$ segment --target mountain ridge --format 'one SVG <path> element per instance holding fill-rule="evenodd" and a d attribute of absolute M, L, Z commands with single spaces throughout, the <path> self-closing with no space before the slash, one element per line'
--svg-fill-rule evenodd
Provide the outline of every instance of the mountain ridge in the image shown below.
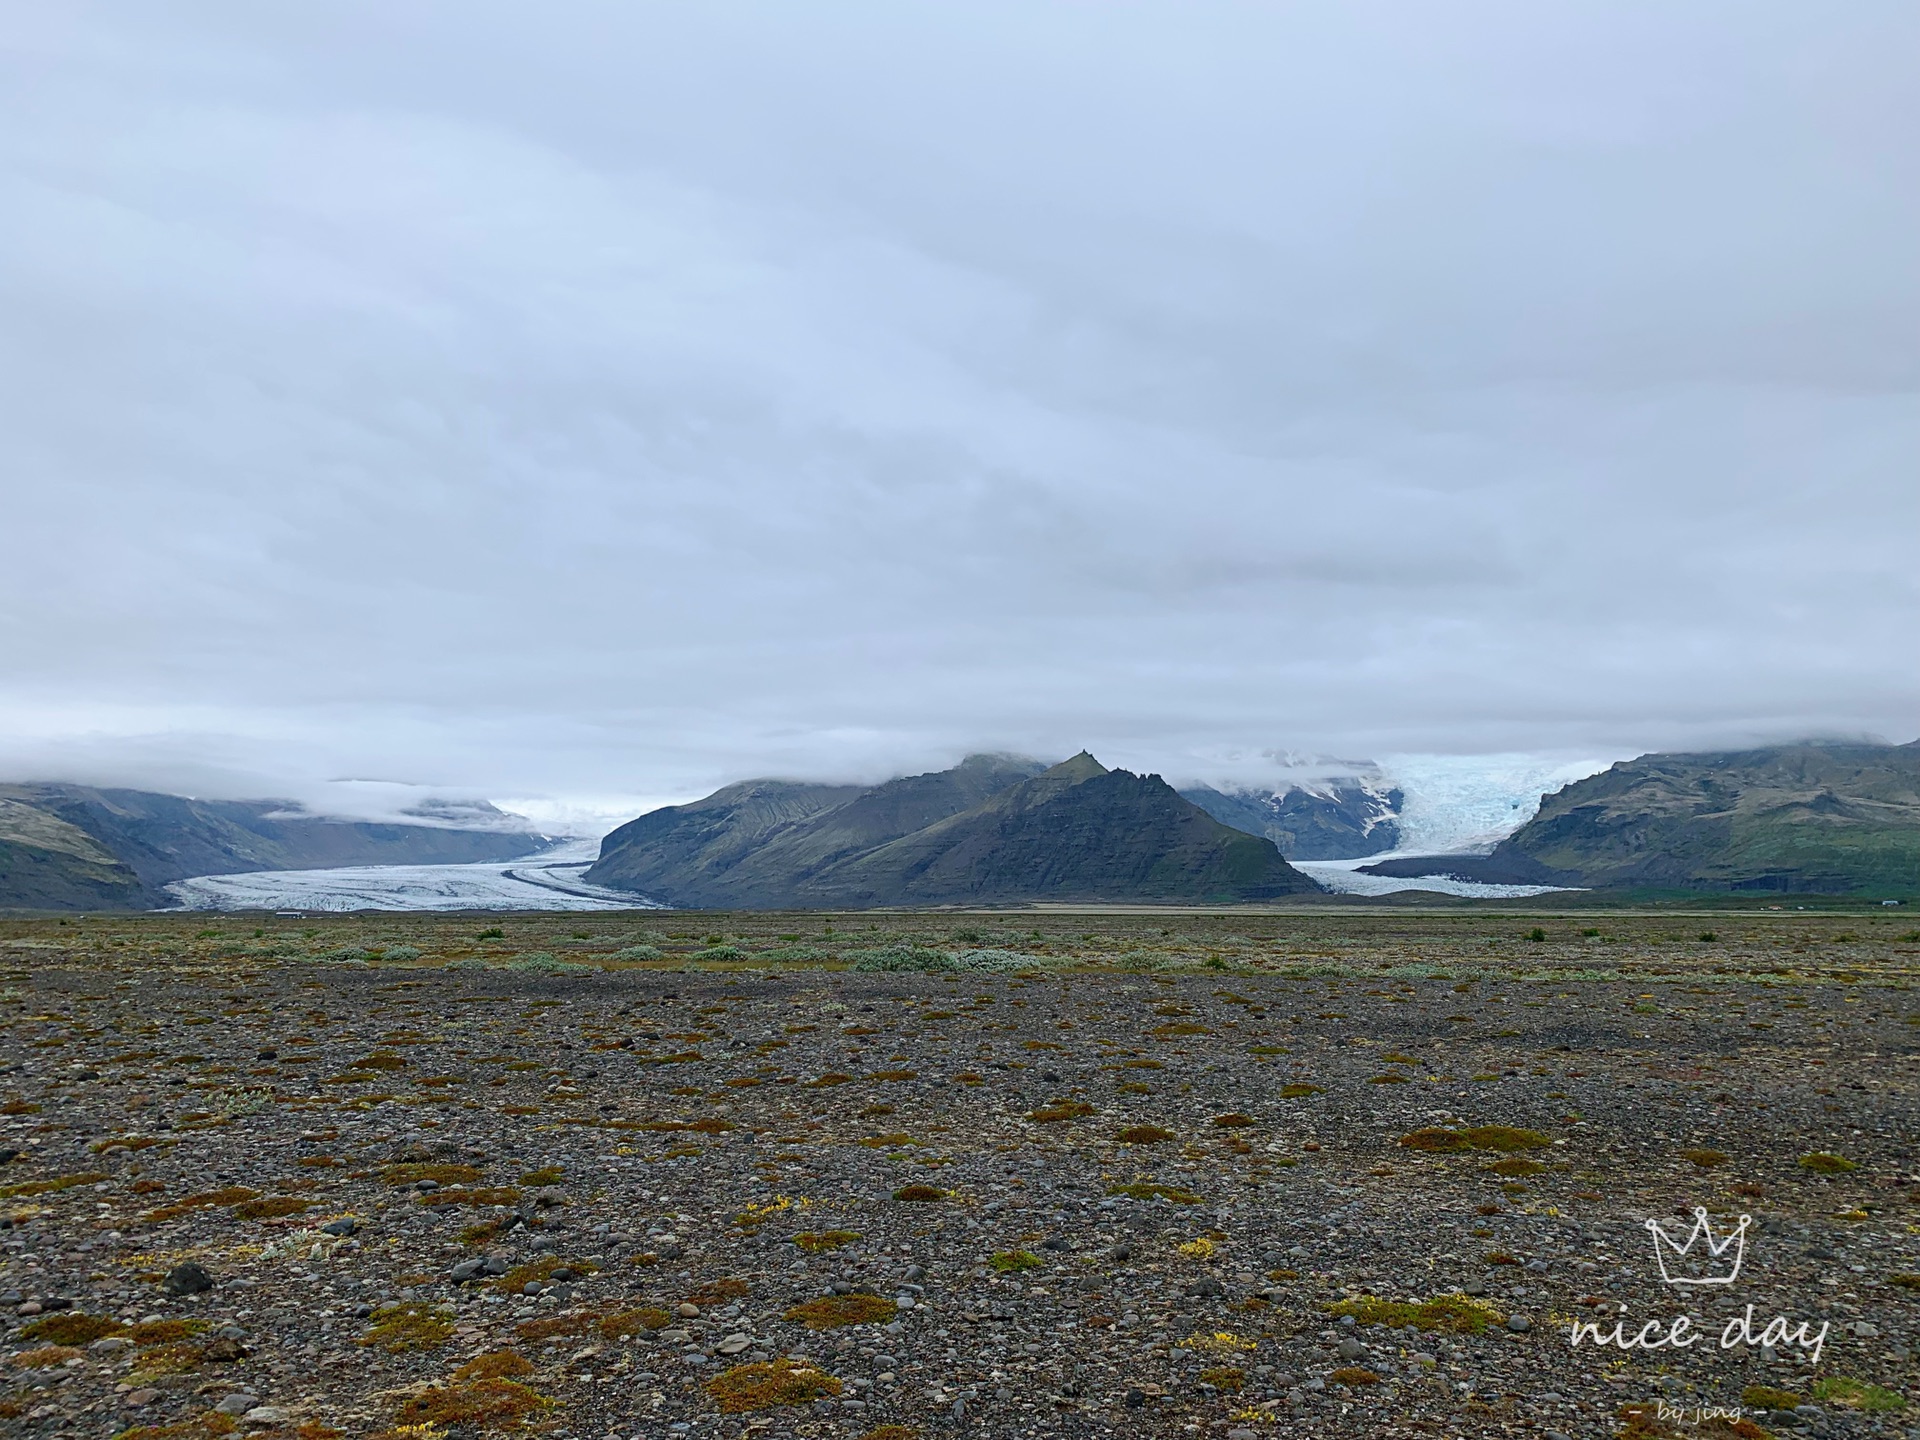
<path fill-rule="evenodd" d="M 52 782 L 0 783 L 0 908 L 79 910 L 160 908 L 170 904 L 164 885 L 190 876 L 372 864 L 468 863 L 519 858 L 546 845 L 549 837 L 530 830 L 458 827 L 446 823 L 348 820 L 305 814 L 289 801 L 213 801 L 131 789 Z M 466 804 L 459 811 L 480 818 L 512 818 L 490 806 Z"/>
<path fill-rule="evenodd" d="M 833 788 L 772 781 L 743 782 L 692 804 L 649 813 L 611 833 L 585 879 L 689 908 L 819 908 L 989 903 L 1037 899 L 1142 899 L 1240 901 L 1319 891 L 1320 887 L 1287 864 L 1271 841 L 1224 826 L 1158 778 L 1107 769 L 1085 751 L 1049 768 L 1017 757 L 974 756 L 948 771 L 903 777 L 838 800 Z M 729 824 L 733 793 L 764 785 L 804 791 L 815 812 L 742 838 Z M 883 825 L 848 821 L 882 814 L 892 817 L 893 834 Z"/>
<path fill-rule="evenodd" d="M 1640 755 L 1545 797 L 1538 812 L 1485 857 L 1484 872 L 1531 883 L 1580 885 L 1592 888 L 1668 888 L 1762 893 L 1911 894 L 1920 891 L 1920 741 L 1896 745 L 1818 741 L 1734 751 Z"/>

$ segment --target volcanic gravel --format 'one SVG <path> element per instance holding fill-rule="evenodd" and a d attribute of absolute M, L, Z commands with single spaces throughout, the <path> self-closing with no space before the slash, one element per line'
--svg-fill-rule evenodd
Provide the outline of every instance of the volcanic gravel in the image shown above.
<path fill-rule="evenodd" d="M 1831 919 L 1727 918 L 1710 942 L 1696 920 L 1543 920 L 1480 916 L 1363 920 L 1048 916 L 1037 929 L 942 941 L 951 917 L 786 960 L 805 918 L 699 917 L 724 933 L 633 949 L 629 915 L 555 937 L 550 916 L 473 936 L 481 921 L 17 921 L 0 928 L 0 1304 L 12 1318 L 0 1383 L 0 1425 L 8 1434 L 186 1440 L 215 1436 L 633 1436 L 1552 1435 L 1919 1434 L 1913 1350 L 1920 1322 L 1913 948 L 1886 925 L 1861 941 Z M 1751 1215 L 1737 1282 L 1663 1284 L 1646 1221 L 1684 1238 L 1699 1205 L 1723 1234 Z M 1572 1345 L 1575 1323 L 1667 1326 L 1687 1312 L 1709 1338 L 1688 1349 Z M 1775 1315 L 1827 1331 L 1818 1364 L 1796 1344 L 1720 1346 L 1721 1324 L 1751 1308 L 1755 1334 Z M 927 963 L 936 945 L 979 970 L 835 968 Z"/>

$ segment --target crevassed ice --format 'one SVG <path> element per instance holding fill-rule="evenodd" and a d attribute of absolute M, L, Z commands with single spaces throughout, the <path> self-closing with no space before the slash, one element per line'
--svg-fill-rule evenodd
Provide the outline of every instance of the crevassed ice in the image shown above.
<path fill-rule="evenodd" d="M 397 911 L 518 910 L 572 911 L 666 908 L 637 895 L 588 884 L 579 877 L 598 854 L 597 840 L 574 840 L 514 861 L 451 865 L 377 866 L 261 872 L 189 878 L 164 887 L 187 910 L 300 909 L 314 911 L 390 910 Z"/>

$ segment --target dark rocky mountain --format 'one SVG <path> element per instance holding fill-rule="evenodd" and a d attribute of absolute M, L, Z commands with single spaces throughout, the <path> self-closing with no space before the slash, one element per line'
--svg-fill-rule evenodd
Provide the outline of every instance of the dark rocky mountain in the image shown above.
<path fill-rule="evenodd" d="M 1271 839 L 1287 860 L 1345 859 L 1387 852 L 1398 846 L 1401 833 L 1397 817 L 1404 799 L 1399 789 L 1357 777 L 1341 777 L 1311 787 L 1298 785 L 1278 791 L 1239 787 L 1224 790 L 1202 785 L 1180 790 L 1182 796 L 1231 828 Z"/>
<path fill-rule="evenodd" d="M 1040 899 L 1219 902 L 1261 900 L 1320 889 L 1286 864 L 1272 842 L 1225 826 L 1180 796 L 1160 778 L 1108 770 L 1085 753 L 1051 768 L 1004 756 L 974 756 L 952 770 L 897 780 L 863 790 L 759 780 L 732 786 L 694 804 L 653 812 L 610 834 L 586 879 L 684 907 L 765 909 L 1004 903 Z"/>
<path fill-rule="evenodd" d="M 467 863 L 518 858 L 544 847 L 549 838 L 516 826 L 512 817 L 490 806 L 461 805 L 462 829 L 439 823 L 365 822 L 310 816 L 280 801 L 211 801 L 133 790 L 50 783 L 0 785 L 0 907 L 82 910 L 159 907 L 169 903 L 163 885 L 189 876 L 353 865 Z"/>
<path fill-rule="evenodd" d="M 1466 879 L 1595 887 L 1905 896 L 1920 893 L 1920 741 L 1902 746 L 1813 742 L 1736 752 L 1644 755 L 1546 796 L 1538 813 L 1485 857 L 1440 857 L 1428 863 L 1405 859 L 1366 869 L 1375 873 L 1410 873 L 1405 866 L 1428 864 L 1420 873 L 1452 873 Z"/>

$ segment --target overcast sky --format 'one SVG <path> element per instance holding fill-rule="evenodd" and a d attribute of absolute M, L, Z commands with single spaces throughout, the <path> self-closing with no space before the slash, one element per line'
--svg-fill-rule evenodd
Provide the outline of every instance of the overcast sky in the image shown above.
<path fill-rule="evenodd" d="M 1273 754 L 1600 757 L 1818 733 L 1920 734 L 1920 5 L 1892 3 L 1128 3 L 331 0 L 331 4 L 0 2 L 0 771 L 230 793 L 300 793 L 348 777 L 615 808 L 760 773 L 877 777 L 995 747 L 1197 775 L 1261 769 Z"/>

